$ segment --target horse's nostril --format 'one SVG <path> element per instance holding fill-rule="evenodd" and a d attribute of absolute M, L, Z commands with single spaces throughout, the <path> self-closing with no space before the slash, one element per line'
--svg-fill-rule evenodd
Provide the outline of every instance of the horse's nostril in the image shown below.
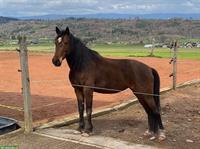
<path fill-rule="evenodd" d="M 56 60 L 52 59 L 52 63 L 56 66 L 60 66 L 61 64 L 60 60 L 58 59 Z"/>
<path fill-rule="evenodd" d="M 61 64 L 60 60 L 57 60 L 56 64 L 58 65 L 56 66 L 60 66 Z"/>
<path fill-rule="evenodd" d="M 55 65 L 56 62 L 55 59 L 52 59 L 52 63 Z"/>

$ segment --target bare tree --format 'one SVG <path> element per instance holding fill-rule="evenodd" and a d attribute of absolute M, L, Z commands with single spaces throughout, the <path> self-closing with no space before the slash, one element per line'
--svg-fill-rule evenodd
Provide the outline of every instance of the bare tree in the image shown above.
<path fill-rule="evenodd" d="M 152 46 L 149 56 L 154 56 L 155 43 L 155 38 L 152 38 Z"/>

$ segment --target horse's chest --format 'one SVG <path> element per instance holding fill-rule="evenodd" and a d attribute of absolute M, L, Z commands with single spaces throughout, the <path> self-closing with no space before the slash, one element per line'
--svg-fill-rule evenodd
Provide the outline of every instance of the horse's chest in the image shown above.
<path fill-rule="evenodd" d="M 88 77 L 83 73 L 79 72 L 80 73 L 76 72 L 70 72 L 69 75 L 69 79 L 72 84 L 83 84 L 85 81 L 86 83 L 86 81 Z"/>

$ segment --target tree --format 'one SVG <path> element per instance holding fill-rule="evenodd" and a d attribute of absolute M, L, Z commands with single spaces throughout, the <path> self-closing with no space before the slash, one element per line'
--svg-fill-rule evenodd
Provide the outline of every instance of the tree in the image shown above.
<path fill-rule="evenodd" d="M 151 51 L 149 55 L 150 56 L 154 56 L 155 43 L 155 38 L 152 38 L 152 46 Z"/>

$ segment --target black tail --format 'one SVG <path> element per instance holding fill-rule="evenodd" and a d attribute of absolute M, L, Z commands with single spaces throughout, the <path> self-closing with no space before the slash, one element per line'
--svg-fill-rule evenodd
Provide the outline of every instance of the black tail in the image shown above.
<path fill-rule="evenodd" d="M 155 94 L 154 98 L 156 105 L 158 114 L 157 112 L 156 117 L 156 118 L 158 122 L 159 127 L 160 129 L 164 129 L 161 118 L 160 111 L 161 110 L 160 103 L 160 78 L 158 72 L 154 69 L 152 67 L 152 71 L 154 78 L 154 94 Z"/>
<path fill-rule="evenodd" d="M 154 69 L 152 67 L 152 71 L 154 78 L 154 94 L 155 94 L 154 98 L 156 105 L 158 109 L 156 110 L 160 111 L 160 78 L 158 72 Z"/>

